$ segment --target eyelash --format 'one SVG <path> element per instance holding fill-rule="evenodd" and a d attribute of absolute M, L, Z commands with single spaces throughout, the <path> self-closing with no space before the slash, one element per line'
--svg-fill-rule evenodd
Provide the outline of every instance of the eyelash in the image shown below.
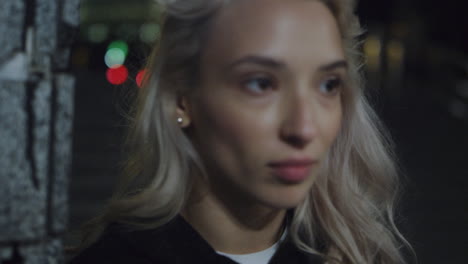
<path fill-rule="evenodd" d="M 249 92 L 258 95 L 263 94 L 269 91 L 274 89 L 275 85 L 274 81 L 271 77 L 263 76 L 259 76 L 257 77 L 251 77 L 242 82 L 241 86 Z M 320 92 L 328 96 L 332 96 L 336 95 L 341 91 L 344 84 L 343 79 L 339 76 L 331 76 L 326 79 L 320 83 L 319 88 Z M 260 89 L 255 89 L 248 86 L 252 83 L 256 83 Z M 327 85 L 331 85 L 331 87 L 327 87 Z M 265 87 L 266 84 L 266 89 Z"/>
<path fill-rule="evenodd" d="M 338 94 L 341 90 L 343 86 L 343 82 L 344 83 L 341 77 L 337 76 L 333 76 L 326 79 L 321 83 L 320 84 L 319 88 L 321 92 L 327 95 L 332 96 Z M 323 90 L 323 85 L 328 85 L 331 84 L 331 91 L 329 90 Z M 327 87 L 324 88 L 327 89 Z"/>
<path fill-rule="evenodd" d="M 260 76 L 256 77 L 253 77 L 249 78 L 242 82 L 242 87 L 244 88 L 248 91 L 254 94 L 262 94 L 267 92 L 270 90 L 274 89 L 274 81 L 269 77 Z M 255 82 L 259 87 L 261 88 L 256 90 L 258 91 L 256 91 L 251 87 L 248 86 L 251 84 Z M 261 86 L 264 86 L 267 85 L 267 88 Z"/>

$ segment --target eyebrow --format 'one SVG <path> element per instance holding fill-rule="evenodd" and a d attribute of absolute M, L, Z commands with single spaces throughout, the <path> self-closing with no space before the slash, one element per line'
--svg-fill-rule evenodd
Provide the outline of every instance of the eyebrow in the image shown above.
<path fill-rule="evenodd" d="M 347 61 L 343 60 L 338 60 L 338 61 L 330 63 L 331 64 L 325 64 L 327 65 L 320 66 L 318 70 L 323 72 L 327 72 L 332 71 L 336 69 L 341 68 L 347 69 L 348 68 L 348 64 Z"/>
<path fill-rule="evenodd" d="M 263 66 L 270 68 L 279 69 L 286 68 L 286 63 L 282 62 L 282 61 L 267 57 L 262 56 L 250 55 L 249 55 L 235 61 L 231 63 L 225 68 L 230 69 L 231 69 L 238 66 L 242 64 L 255 64 Z"/>
<path fill-rule="evenodd" d="M 282 61 L 267 57 L 254 55 L 248 55 L 229 64 L 226 68 L 231 69 L 238 66 L 242 64 L 255 64 L 270 68 L 277 69 L 282 69 L 286 68 L 286 63 Z M 348 69 L 348 64 L 346 60 L 338 60 L 328 64 L 323 65 L 318 68 L 318 71 L 325 72 L 332 71 L 339 68 L 343 68 Z"/>

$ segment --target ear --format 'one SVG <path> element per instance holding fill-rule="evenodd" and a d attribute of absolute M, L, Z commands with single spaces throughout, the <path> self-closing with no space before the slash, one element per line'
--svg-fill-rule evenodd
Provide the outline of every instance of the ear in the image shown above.
<path fill-rule="evenodd" d="M 189 102 L 187 96 L 179 96 L 177 97 L 176 108 L 176 118 L 175 120 L 181 128 L 185 128 L 189 126 L 191 123 L 191 118 Z"/>

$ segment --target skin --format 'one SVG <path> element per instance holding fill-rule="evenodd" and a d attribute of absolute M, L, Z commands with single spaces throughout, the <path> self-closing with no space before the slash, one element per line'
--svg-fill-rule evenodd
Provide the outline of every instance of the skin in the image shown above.
<path fill-rule="evenodd" d="M 234 2 L 218 12 L 201 57 L 201 82 L 193 96 L 181 98 L 177 110 L 177 115 L 184 118 L 183 127 L 190 131 L 190 136 L 207 167 L 208 178 L 196 177 L 193 191 L 181 215 L 218 251 L 236 254 L 245 254 L 265 249 L 275 243 L 281 234 L 286 211 L 299 205 L 308 194 L 320 169 L 320 165 L 337 136 L 342 120 L 342 97 L 346 75 L 346 65 L 339 30 L 335 19 L 327 7 L 318 1 L 294 0 L 244 0 Z M 305 180 L 293 184 L 283 182 L 273 174 L 269 162 L 298 157 L 312 159 L 316 162 Z"/>

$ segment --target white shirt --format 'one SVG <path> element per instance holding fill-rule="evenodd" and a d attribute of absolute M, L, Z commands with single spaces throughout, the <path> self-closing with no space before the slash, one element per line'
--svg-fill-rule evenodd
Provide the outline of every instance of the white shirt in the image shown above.
<path fill-rule="evenodd" d="M 247 254 L 229 254 L 217 251 L 218 254 L 225 256 L 241 264 L 267 264 L 276 252 L 279 246 L 279 243 L 284 240 L 286 236 L 287 230 L 285 230 L 282 235 L 279 241 L 278 240 L 275 244 L 268 248 L 264 250 L 258 252 Z"/>

